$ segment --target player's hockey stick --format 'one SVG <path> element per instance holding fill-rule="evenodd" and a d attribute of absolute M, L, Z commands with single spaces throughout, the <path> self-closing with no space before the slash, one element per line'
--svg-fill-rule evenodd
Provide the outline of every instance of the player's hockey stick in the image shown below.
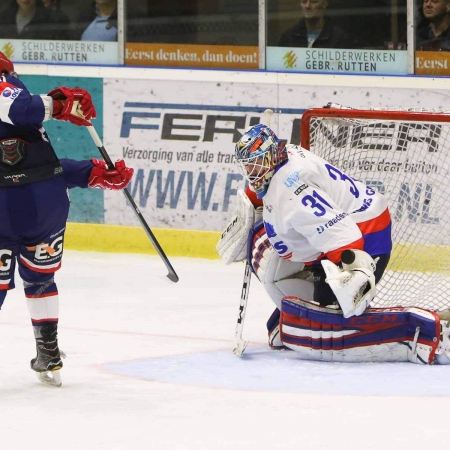
<path fill-rule="evenodd" d="M 169 272 L 166 276 L 173 282 L 178 282 L 179 278 L 156 238 L 142 215 L 127 188 L 122 190 L 125 197 L 131 206 L 140 223 L 154 247 L 166 266 Z M 88 130 L 94 142 L 101 154 L 109 169 L 114 169 L 114 165 L 107 152 L 100 138 L 93 125 L 86 127 Z"/>
<path fill-rule="evenodd" d="M 238 317 L 235 332 L 235 336 L 233 349 L 233 353 L 237 356 L 242 356 L 249 341 L 242 340 L 243 328 L 248 300 L 248 296 L 251 278 L 251 267 L 247 257 L 245 265 L 243 284 L 241 294 L 240 304 Z M 266 109 L 263 114 L 261 123 L 270 126 L 271 120 L 273 113 L 272 109 Z"/>

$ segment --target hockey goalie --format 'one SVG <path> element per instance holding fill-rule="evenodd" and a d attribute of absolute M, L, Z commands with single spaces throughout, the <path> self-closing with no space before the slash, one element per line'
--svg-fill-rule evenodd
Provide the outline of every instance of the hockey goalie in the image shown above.
<path fill-rule="evenodd" d="M 301 358 L 327 361 L 360 362 L 409 361 L 420 364 L 450 364 L 450 309 L 438 312 L 413 307 L 371 308 L 370 305 L 376 294 L 376 286 L 382 277 L 390 258 L 392 247 L 390 215 L 385 197 L 370 187 L 353 179 L 327 161 L 308 151 L 279 139 L 268 126 L 260 124 L 247 129 L 236 145 L 235 158 L 240 171 L 248 181 L 250 189 L 238 192 L 238 203 L 235 215 L 223 234 L 217 246 L 218 252 L 226 264 L 247 259 L 253 271 L 276 306 L 267 324 L 270 346 L 275 349 L 287 348 L 296 351 Z"/>

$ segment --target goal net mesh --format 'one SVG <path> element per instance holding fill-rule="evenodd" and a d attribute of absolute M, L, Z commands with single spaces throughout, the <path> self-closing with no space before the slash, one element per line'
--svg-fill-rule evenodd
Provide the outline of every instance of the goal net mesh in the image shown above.
<path fill-rule="evenodd" d="M 391 259 L 384 276 L 377 287 L 378 294 L 372 304 L 373 307 L 416 306 L 434 310 L 439 310 L 450 306 L 449 294 L 450 284 L 450 111 L 434 111 L 422 109 L 362 110 L 326 108 L 308 110 L 302 117 L 301 144 L 351 176 L 375 188 L 387 197 L 393 224 L 392 228 L 394 247 Z"/>

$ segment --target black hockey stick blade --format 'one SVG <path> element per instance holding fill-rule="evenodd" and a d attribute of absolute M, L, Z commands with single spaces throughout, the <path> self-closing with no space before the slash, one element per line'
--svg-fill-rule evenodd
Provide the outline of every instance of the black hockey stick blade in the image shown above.
<path fill-rule="evenodd" d="M 132 208 L 137 218 L 155 249 L 168 269 L 167 277 L 173 282 L 178 282 L 179 278 L 159 243 L 141 213 L 128 190 L 125 187 L 122 191 L 129 204 Z M 92 126 L 86 126 L 93 140 L 107 165 L 110 169 L 114 170 L 114 165 L 94 127 Z"/>

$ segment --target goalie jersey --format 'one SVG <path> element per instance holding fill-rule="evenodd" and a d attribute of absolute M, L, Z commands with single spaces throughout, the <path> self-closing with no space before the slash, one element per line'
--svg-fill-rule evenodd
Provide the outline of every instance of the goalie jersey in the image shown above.
<path fill-rule="evenodd" d="M 391 233 L 391 221 L 386 198 L 376 190 L 348 176 L 342 171 L 318 156 L 297 146 L 287 145 L 288 160 L 277 168 L 264 199 L 264 209 L 263 216 L 266 232 L 270 242 L 281 257 L 288 260 L 309 263 L 313 263 L 323 258 L 327 258 L 336 263 L 340 262 L 341 253 L 346 249 L 361 249 L 373 256 L 390 253 L 392 248 Z"/>

